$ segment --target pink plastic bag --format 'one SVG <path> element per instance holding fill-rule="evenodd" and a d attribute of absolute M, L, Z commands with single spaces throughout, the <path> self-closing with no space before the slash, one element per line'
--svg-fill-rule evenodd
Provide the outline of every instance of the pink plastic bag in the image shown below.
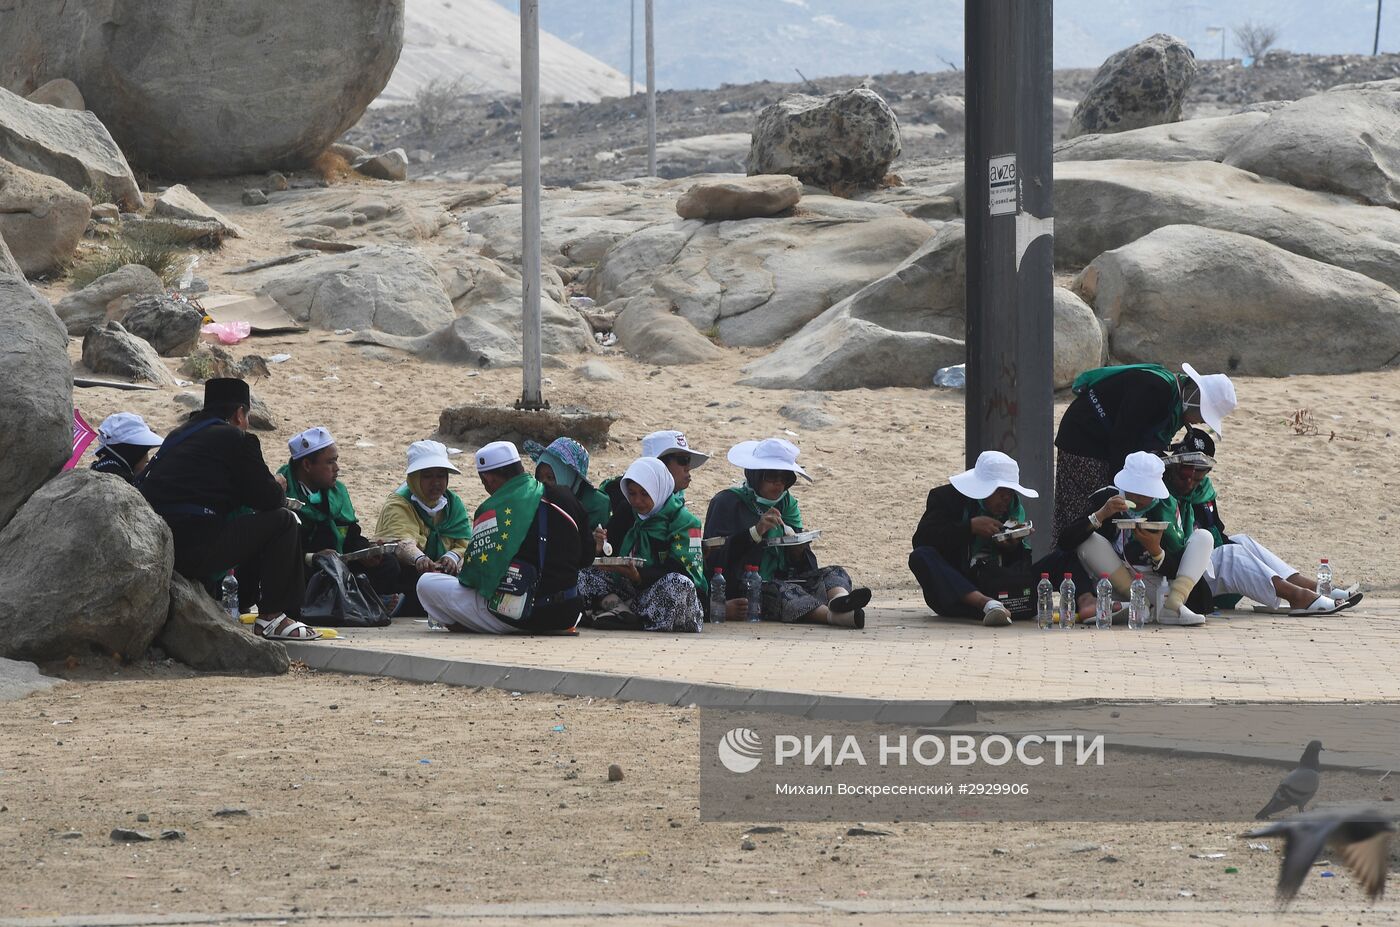
<path fill-rule="evenodd" d="M 235 344 L 249 337 L 251 333 L 251 328 L 248 322 L 239 321 L 226 323 L 216 322 L 204 325 L 201 330 L 202 334 L 216 336 L 220 343 L 228 345 Z"/>
<path fill-rule="evenodd" d="M 63 470 L 73 469 L 87 448 L 97 436 L 96 433 L 75 408 L 73 414 L 73 452 L 68 462 L 64 465 Z"/>

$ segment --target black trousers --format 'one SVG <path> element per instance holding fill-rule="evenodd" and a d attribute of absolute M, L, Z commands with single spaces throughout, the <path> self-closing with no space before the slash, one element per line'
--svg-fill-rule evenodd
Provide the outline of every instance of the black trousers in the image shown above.
<path fill-rule="evenodd" d="M 256 603 L 262 616 L 281 612 L 295 618 L 299 615 L 305 584 L 299 525 L 293 513 L 285 508 L 241 516 L 220 524 L 204 518 L 205 530 L 198 532 L 175 530 L 177 572 L 203 584 L 213 583 L 217 594 L 218 577 L 233 568 L 239 581 L 240 607 L 245 609 Z"/>
<path fill-rule="evenodd" d="M 984 566 L 975 571 L 963 572 L 954 567 L 934 547 L 920 547 L 911 552 L 909 566 L 920 586 L 925 602 L 932 611 L 941 616 L 980 618 L 983 610 L 963 603 L 962 598 L 974 590 L 995 598 L 1000 592 L 1016 593 L 1027 587 L 1034 589 L 1042 572 L 1048 572 L 1057 591 L 1064 572 L 1071 572 L 1078 592 L 1093 591 L 1088 575 L 1076 556 L 1058 550 L 1031 564 L 1015 567 Z"/>

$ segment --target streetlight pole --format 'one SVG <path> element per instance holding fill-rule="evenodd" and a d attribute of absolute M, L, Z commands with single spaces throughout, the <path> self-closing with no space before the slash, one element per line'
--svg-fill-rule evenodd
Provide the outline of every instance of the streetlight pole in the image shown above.
<path fill-rule="evenodd" d="M 629 97 L 635 95 L 635 26 L 636 0 L 629 0 Z"/>
<path fill-rule="evenodd" d="M 1383 0 L 1377 0 L 1377 7 L 1376 22 L 1373 45 L 1373 56 L 1378 55 L 1379 37 L 1381 27 L 1382 7 Z"/>
<path fill-rule="evenodd" d="M 647 106 L 648 176 L 656 176 L 656 113 L 655 80 L 654 29 L 653 0 L 645 0 L 645 50 L 646 60 Z"/>
<path fill-rule="evenodd" d="M 520 16 L 521 32 L 521 80 L 522 114 L 521 130 L 522 168 L 522 394 L 515 408 L 523 410 L 537 410 L 549 407 L 542 397 L 542 358 L 540 296 L 541 287 L 540 196 L 539 0 L 522 0 Z"/>

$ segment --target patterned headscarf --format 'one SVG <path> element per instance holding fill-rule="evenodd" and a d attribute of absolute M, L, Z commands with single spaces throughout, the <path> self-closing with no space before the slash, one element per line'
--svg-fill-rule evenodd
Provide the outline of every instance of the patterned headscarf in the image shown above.
<path fill-rule="evenodd" d="M 587 479 L 589 464 L 589 454 L 583 446 L 573 439 L 566 437 L 558 437 L 547 448 L 534 441 L 525 441 L 524 448 L 526 453 L 534 459 L 537 464 L 548 464 L 554 472 L 556 481 L 576 493 L 581 485 Z"/>

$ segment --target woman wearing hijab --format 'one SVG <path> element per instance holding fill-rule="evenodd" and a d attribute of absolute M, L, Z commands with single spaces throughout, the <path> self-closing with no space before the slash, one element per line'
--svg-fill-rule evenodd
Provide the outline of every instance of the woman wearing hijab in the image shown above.
<path fill-rule="evenodd" d="M 757 566 L 762 580 L 761 619 L 789 623 L 805 621 L 857 628 L 864 628 L 864 608 L 872 597 L 869 588 L 853 588 L 849 573 L 840 566 L 819 567 L 809 545 L 775 547 L 764 542 L 804 530 L 798 503 L 790 491 L 799 476 L 812 480 L 796 462 L 800 449 L 784 439 L 771 438 L 737 444 L 728 452 L 728 462 L 744 470 L 745 483 L 722 490 L 710 502 L 704 529 L 705 537 L 723 539 L 707 557 L 709 570 L 722 566 L 727 582 L 729 620 L 743 620 L 747 613 L 747 601 L 742 595 L 742 579 L 748 566 Z"/>
<path fill-rule="evenodd" d="M 163 438 L 151 430 L 141 416 L 133 413 L 119 412 L 107 417 L 98 428 L 97 435 L 99 447 L 92 469 L 96 471 L 119 476 L 132 484 L 145 467 L 151 449 L 162 444 Z"/>
<path fill-rule="evenodd" d="M 608 496 L 593 486 L 588 480 L 590 458 L 586 449 L 576 441 L 567 437 L 558 437 L 546 447 L 532 441 L 526 441 L 524 447 L 527 454 L 536 461 L 535 479 L 547 485 L 557 485 L 570 491 L 583 509 L 588 521 L 588 528 L 591 532 L 606 524 L 609 516 L 610 504 Z"/>
<path fill-rule="evenodd" d="M 449 475 L 461 472 L 449 462 L 445 445 L 435 441 L 418 441 L 409 446 L 406 481 L 386 501 L 381 511 L 375 533 L 377 537 L 398 542 L 398 556 L 402 566 L 397 592 L 405 593 L 406 599 L 398 614 L 424 615 L 416 593 L 417 580 L 425 573 L 437 572 L 458 575 L 471 537 L 470 515 L 460 498 L 448 489 Z"/>
<path fill-rule="evenodd" d="M 579 572 L 579 590 L 595 619 L 594 626 L 606 628 L 636 628 L 653 631 L 692 632 L 701 631 L 702 604 L 708 593 L 701 552 L 701 523 L 686 507 L 683 495 L 674 491 L 674 481 L 663 462 L 653 458 L 634 460 L 621 479 L 621 487 L 637 519 L 616 548 L 616 555 L 643 559 L 643 566 L 593 566 Z"/>

